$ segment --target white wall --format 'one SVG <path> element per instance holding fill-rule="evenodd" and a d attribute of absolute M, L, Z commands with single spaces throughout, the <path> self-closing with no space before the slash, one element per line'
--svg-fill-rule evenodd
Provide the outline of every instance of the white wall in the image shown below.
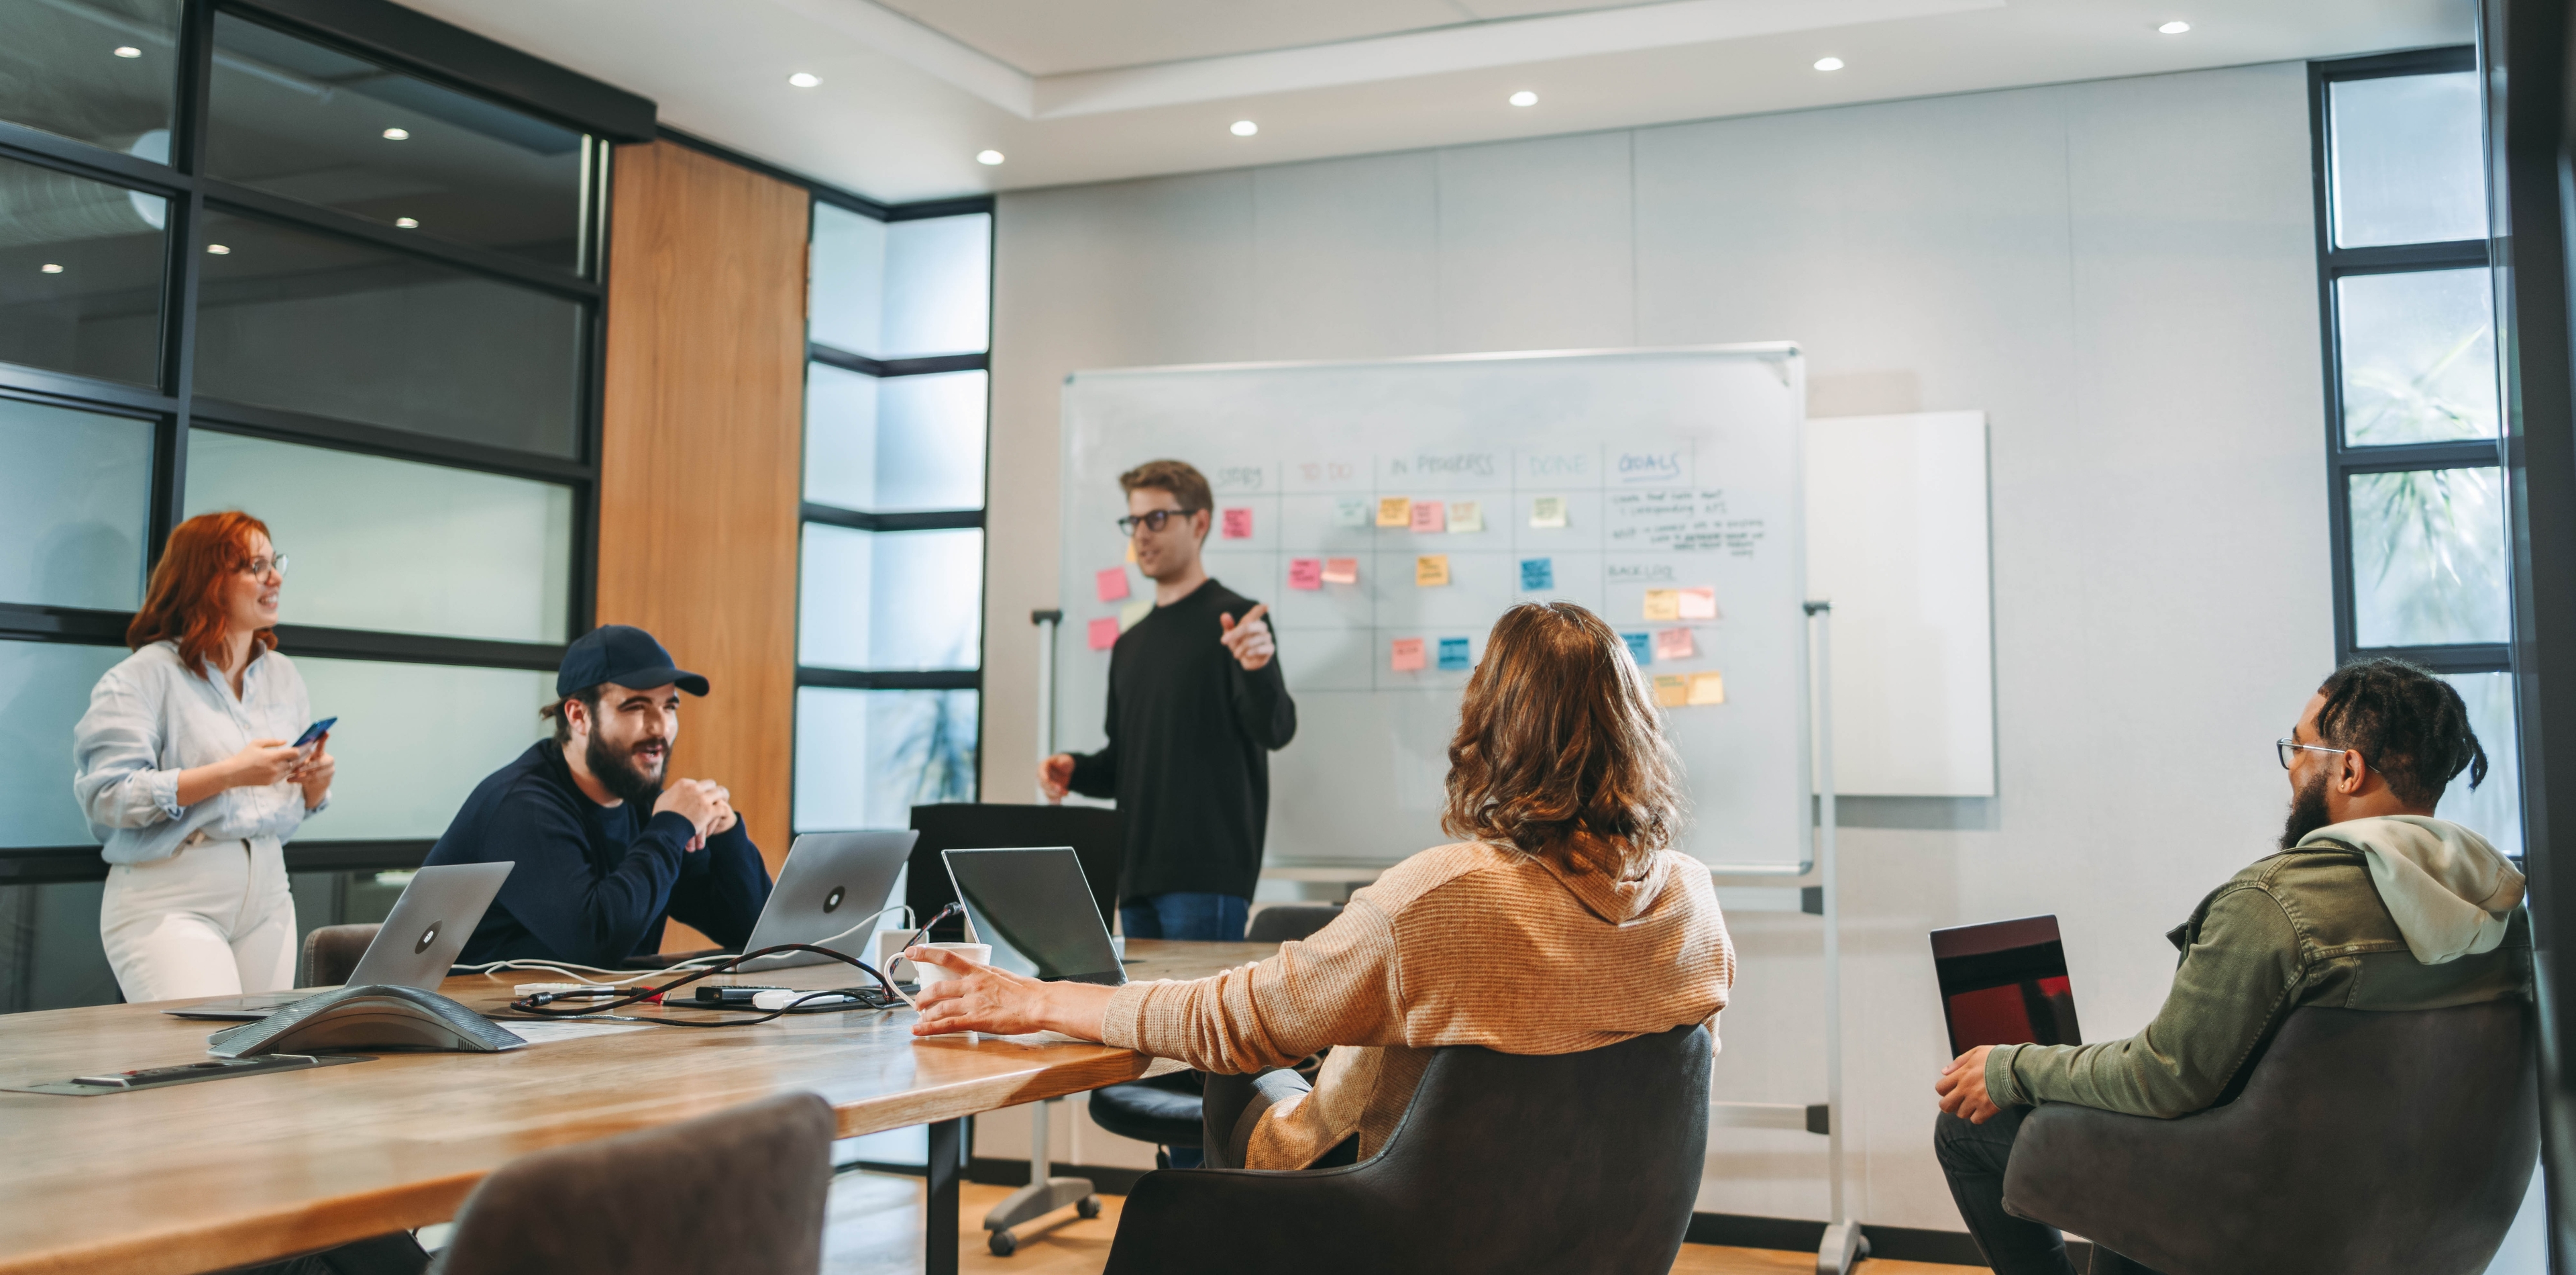
<path fill-rule="evenodd" d="M 2041 911 L 2061 916 L 2088 1036 L 2132 1033 L 2160 1004 L 2175 957 L 2160 935 L 2274 836 L 2287 793 L 2269 750 L 2333 658 L 2304 69 L 2281 64 L 1004 195 L 999 212 L 986 670 L 985 792 L 1025 800 L 1034 738 L 1031 608 L 1055 605 L 1058 386 L 1070 370 L 1132 365 L 1793 339 L 1809 352 L 1813 416 L 1982 408 L 1991 418 L 1999 789 L 1995 800 L 1854 801 L 1845 810 L 1848 1071 L 1859 1216 L 1883 1224 L 1960 1229 L 1928 1145 L 1932 1079 L 1946 1057 L 1925 930 Z M 1817 921 L 1791 913 L 1734 917 L 1744 967 L 1716 1076 L 1722 1098 L 1821 1101 Z M 1700 1209 L 1779 1216 L 1823 1216 L 1823 1140 L 1802 1133 L 1715 1130 Z"/>

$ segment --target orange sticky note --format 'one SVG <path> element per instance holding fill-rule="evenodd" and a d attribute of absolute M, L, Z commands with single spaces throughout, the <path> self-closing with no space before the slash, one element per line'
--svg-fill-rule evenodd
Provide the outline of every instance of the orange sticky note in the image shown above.
<path fill-rule="evenodd" d="M 1692 706 L 1722 705 L 1725 701 L 1722 676 L 1714 671 L 1690 674 L 1687 701 Z"/>
<path fill-rule="evenodd" d="M 1247 539 L 1253 536 L 1253 510 L 1245 507 L 1225 508 L 1222 513 L 1222 539 Z"/>
<path fill-rule="evenodd" d="M 1448 554 L 1418 555 L 1416 566 L 1416 587 L 1446 586 L 1451 582 Z"/>
<path fill-rule="evenodd" d="M 1444 507 L 1440 501 L 1413 501 L 1410 507 L 1410 529 L 1417 533 L 1436 533 L 1445 530 Z"/>
<path fill-rule="evenodd" d="M 1643 618 L 1650 621 L 1670 621 L 1682 618 L 1678 591 L 1670 588 L 1659 588 L 1645 590 L 1643 605 Z"/>
<path fill-rule="evenodd" d="M 1382 497 L 1378 503 L 1376 526 L 1401 528 L 1408 526 L 1411 520 L 1411 500 L 1407 497 Z"/>
<path fill-rule="evenodd" d="M 1425 642 L 1421 637 L 1394 639 L 1391 646 L 1391 669 L 1398 672 L 1421 671 L 1425 666 Z"/>
<path fill-rule="evenodd" d="M 1678 592 L 1678 619 L 1714 620 L 1719 617 L 1712 587 L 1681 588 Z"/>
<path fill-rule="evenodd" d="M 1096 573 L 1096 587 L 1099 600 L 1106 602 L 1123 600 L 1129 596 L 1130 590 L 1128 576 L 1123 568 L 1103 569 Z"/>
<path fill-rule="evenodd" d="M 1674 707 L 1686 705 L 1688 697 L 1687 679 L 1680 675 L 1655 675 L 1654 680 L 1655 701 L 1659 706 Z"/>
<path fill-rule="evenodd" d="M 1289 588 L 1301 590 L 1315 590 L 1320 588 L 1323 581 L 1323 565 L 1321 560 L 1312 558 L 1292 558 L 1289 564 Z"/>
<path fill-rule="evenodd" d="M 1135 564 L 1137 560 L 1134 542 L 1131 538 L 1125 542 L 1125 561 L 1129 564 Z"/>
<path fill-rule="evenodd" d="M 1090 620 L 1088 624 L 1088 643 L 1091 650 L 1104 650 L 1113 647 L 1121 632 L 1119 620 L 1114 617 L 1101 617 Z"/>
<path fill-rule="evenodd" d="M 1658 631 L 1654 634 L 1653 647 L 1654 656 L 1657 661 L 1688 659 L 1696 655 L 1692 631 L 1687 628 L 1674 628 Z"/>
<path fill-rule="evenodd" d="M 1324 583 L 1343 584 L 1356 584 L 1358 575 L 1356 558 L 1326 558 L 1322 570 L 1321 578 Z"/>

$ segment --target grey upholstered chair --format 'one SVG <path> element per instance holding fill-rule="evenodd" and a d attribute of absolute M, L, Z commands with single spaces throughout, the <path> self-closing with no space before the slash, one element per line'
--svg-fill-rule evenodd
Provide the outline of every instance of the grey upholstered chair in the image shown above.
<path fill-rule="evenodd" d="M 345 924 L 317 927 L 308 933 L 301 948 L 295 976 L 295 987 L 335 986 L 345 984 L 381 927 L 377 924 Z"/>
<path fill-rule="evenodd" d="M 1583 1053 L 1517 1057 L 1470 1046 L 1437 1050 L 1403 1119 L 1379 1154 L 1348 1167 L 1290 1172 L 1212 1169 L 1156 1171 L 1143 1176 L 1129 1195 L 1107 1266 L 1108 1275 L 1156 1275 L 1200 1271 L 1263 1275 L 1533 1271 L 1629 1275 L 1670 1270 L 1684 1240 L 1702 1171 L 1712 1053 L 1709 1033 L 1697 1024 Z"/>
<path fill-rule="evenodd" d="M 2043 1105 L 2022 1124 L 2004 1181 L 2007 1211 L 2077 1233 L 2166 1275 L 2477 1275 L 2494 1255 L 2521 1205 L 2539 1146 L 2534 1054 L 2526 1004 L 2516 1001 L 2407 1012 L 2375 1012 L 2309 1007 L 2292 1012 L 2233 1103 L 2168 1122 L 2066 1105 Z"/>
<path fill-rule="evenodd" d="M 434 1271 L 450 1275 L 813 1275 L 819 1270 L 836 1119 L 823 1098 L 808 1093 L 783 1095 L 673 1125 L 542 1151 L 517 1159 L 486 1177 L 468 1196 Z"/>

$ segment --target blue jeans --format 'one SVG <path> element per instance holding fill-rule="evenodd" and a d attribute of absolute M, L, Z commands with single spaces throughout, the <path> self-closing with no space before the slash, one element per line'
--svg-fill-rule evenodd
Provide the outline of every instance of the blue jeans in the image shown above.
<path fill-rule="evenodd" d="M 1244 939 L 1249 907 L 1248 898 L 1207 892 L 1170 892 L 1121 903 L 1119 914 L 1125 938 L 1238 942 Z"/>

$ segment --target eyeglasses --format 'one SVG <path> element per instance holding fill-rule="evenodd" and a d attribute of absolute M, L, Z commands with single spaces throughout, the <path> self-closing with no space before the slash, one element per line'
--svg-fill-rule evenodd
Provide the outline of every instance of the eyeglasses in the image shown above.
<path fill-rule="evenodd" d="M 2284 738 L 2276 742 L 2276 752 L 2282 768 L 2286 770 L 2293 766 L 2295 752 L 2308 751 L 2339 755 L 2346 751 L 2345 749 L 2299 743 L 2292 739 Z"/>
<path fill-rule="evenodd" d="M 289 565 L 289 558 L 281 553 L 273 558 L 253 558 L 242 565 L 241 570 L 254 578 L 264 578 L 273 570 L 282 577 L 287 572 Z"/>
<path fill-rule="evenodd" d="M 1139 525 L 1158 533 L 1164 530 L 1171 518 L 1184 517 L 1203 511 L 1186 507 L 1167 510 L 1154 510 L 1142 515 L 1133 515 L 1120 518 L 1117 524 L 1124 535 L 1132 536 Z"/>

